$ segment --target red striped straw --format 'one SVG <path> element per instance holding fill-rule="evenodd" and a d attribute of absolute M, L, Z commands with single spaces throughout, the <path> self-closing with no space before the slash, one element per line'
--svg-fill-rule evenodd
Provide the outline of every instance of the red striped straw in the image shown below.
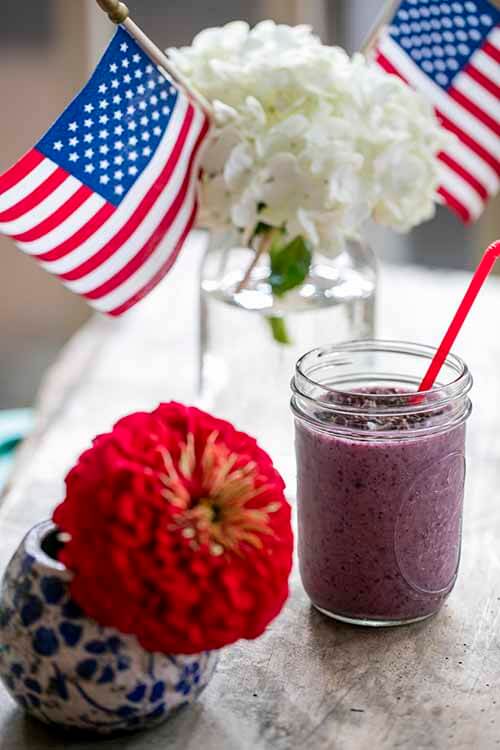
<path fill-rule="evenodd" d="M 450 351 L 475 300 L 486 279 L 491 271 L 496 261 L 500 256 L 500 240 L 496 240 L 487 248 L 475 272 L 468 288 L 446 333 L 419 387 L 419 391 L 426 391 L 431 390 Z"/>

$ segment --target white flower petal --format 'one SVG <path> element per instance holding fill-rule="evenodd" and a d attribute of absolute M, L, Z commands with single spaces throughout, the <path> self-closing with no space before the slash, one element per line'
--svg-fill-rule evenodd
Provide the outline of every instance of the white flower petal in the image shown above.
<path fill-rule="evenodd" d="M 223 127 L 240 119 L 239 113 L 235 108 L 230 106 L 219 100 L 214 100 L 213 105 L 216 123 L 219 127 Z"/>
<path fill-rule="evenodd" d="M 231 152 L 224 167 L 224 178 L 229 189 L 236 190 L 243 187 L 247 178 L 251 175 L 251 171 L 254 165 L 254 162 L 249 144 L 243 142 L 238 144 Z"/>
<path fill-rule="evenodd" d="M 428 102 L 401 81 L 368 64 L 361 54 L 350 59 L 343 50 L 323 45 L 307 26 L 291 27 L 264 20 L 252 29 L 241 21 L 202 31 L 189 47 L 170 51 L 173 60 L 198 90 L 214 103 L 216 126 L 211 145 L 205 152 L 202 197 L 203 215 L 222 223 L 231 221 L 242 228 L 259 219 L 284 228 L 290 236 L 301 232 L 316 246 L 330 245 L 335 253 L 346 237 L 354 237 L 369 217 L 403 232 L 433 215 L 439 172 L 437 154 L 452 138 L 443 132 Z"/>

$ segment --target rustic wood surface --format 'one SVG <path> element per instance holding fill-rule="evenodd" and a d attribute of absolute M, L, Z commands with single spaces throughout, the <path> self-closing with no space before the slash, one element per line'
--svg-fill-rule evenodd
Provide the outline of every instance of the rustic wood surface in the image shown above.
<path fill-rule="evenodd" d="M 375 631 L 336 624 L 311 609 L 295 571 L 292 580 L 292 595 L 283 613 L 258 642 L 241 643 L 225 651 L 218 672 L 198 704 L 152 732 L 108 740 L 70 739 L 27 719 L 0 687 L 0 750 L 84 750 L 101 747 L 105 750 L 287 750 L 460 749 L 492 750 L 500 747 L 500 508 L 500 431 L 498 425 L 500 390 L 500 343 L 496 322 L 500 317 L 500 281 L 491 279 L 457 345 L 475 375 L 474 408 L 468 432 L 468 472 L 461 575 L 453 593 L 438 617 L 420 625 Z M 62 494 L 62 477 L 95 433 L 108 429 L 118 416 L 171 398 L 192 401 L 196 347 L 196 272 L 201 247 L 194 241 L 164 285 L 123 321 L 94 320 L 74 338 L 43 384 L 39 401 L 37 430 L 20 455 L 7 495 L 0 506 L 0 571 L 5 566 L 28 527 L 47 517 Z M 466 274 L 430 272 L 413 268 L 383 268 L 378 328 L 382 336 L 436 343 L 467 281 Z"/>

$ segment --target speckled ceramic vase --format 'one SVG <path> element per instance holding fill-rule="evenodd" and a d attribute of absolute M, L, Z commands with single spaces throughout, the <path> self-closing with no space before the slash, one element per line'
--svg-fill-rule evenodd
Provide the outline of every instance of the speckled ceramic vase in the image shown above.
<path fill-rule="evenodd" d="M 167 719 L 179 708 L 194 701 L 208 683 L 216 668 L 218 652 L 208 652 L 190 656 L 155 654 L 145 651 L 135 638 L 99 625 L 86 617 L 71 598 L 69 592 L 70 572 L 56 560 L 57 540 L 55 527 L 50 521 L 35 527 L 29 532 L 11 561 L 4 576 L 0 599 L 0 677 L 15 701 L 29 713 L 46 723 L 106 734 L 150 727 Z"/>

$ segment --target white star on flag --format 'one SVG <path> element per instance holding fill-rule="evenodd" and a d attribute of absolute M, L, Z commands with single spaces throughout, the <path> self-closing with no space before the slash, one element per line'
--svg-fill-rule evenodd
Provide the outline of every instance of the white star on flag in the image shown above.
<path fill-rule="evenodd" d="M 210 122 L 205 112 L 153 66 L 150 59 L 123 28 L 119 28 L 90 81 L 37 145 L 0 178 L 0 232 L 14 238 L 20 249 L 38 259 L 44 268 L 59 277 L 68 288 L 83 296 L 98 310 L 117 316 L 132 307 L 156 285 L 172 266 L 196 217 L 200 151 L 210 132 Z M 132 80 L 141 81 L 134 92 L 130 84 Z M 158 88 L 158 96 L 154 100 L 150 91 Z M 160 100 L 164 103 L 160 113 L 157 106 Z M 134 119 L 139 110 L 141 114 L 140 122 Z M 76 135 L 83 128 L 83 138 Z M 98 117 L 90 117 L 97 109 Z M 95 148 L 88 147 L 95 140 Z"/>

